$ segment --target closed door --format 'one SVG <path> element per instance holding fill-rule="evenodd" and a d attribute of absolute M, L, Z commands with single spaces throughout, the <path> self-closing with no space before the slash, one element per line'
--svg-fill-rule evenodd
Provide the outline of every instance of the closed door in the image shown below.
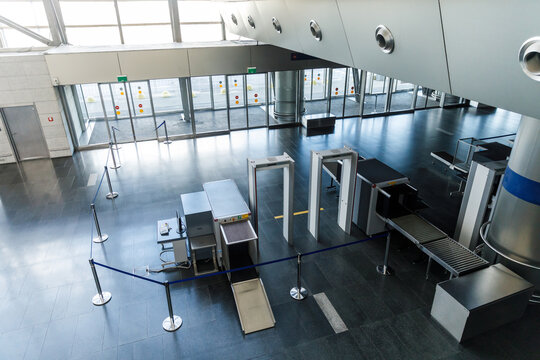
<path fill-rule="evenodd" d="M 21 106 L 17 107 L 2 108 L 2 113 L 16 156 L 19 161 L 40 158 L 49 158 L 49 153 L 38 117 L 34 106 Z"/>

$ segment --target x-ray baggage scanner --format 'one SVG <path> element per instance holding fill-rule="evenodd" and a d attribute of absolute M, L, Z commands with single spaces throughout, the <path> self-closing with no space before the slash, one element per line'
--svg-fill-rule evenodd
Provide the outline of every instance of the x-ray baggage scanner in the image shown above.
<path fill-rule="evenodd" d="M 203 183 L 213 216 L 215 237 L 218 244 L 219 263 L 227 270 L 249 266 L 258 263 L 258 237 L 250 221 L 251 213 L 236 184 L 232 179 Z M 242 329 L 245 334 L 269 328 L 275 326 L 275 320 L 262 282 L 255 267 L 233 272 L 227 274 L 231 284 Z"/>

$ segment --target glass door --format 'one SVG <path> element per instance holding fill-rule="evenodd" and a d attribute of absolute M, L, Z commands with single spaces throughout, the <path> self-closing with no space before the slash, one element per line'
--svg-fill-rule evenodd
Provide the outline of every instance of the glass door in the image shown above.
<path fill-rule="evenodd" d="M 205 114 L 199 112 L 200 116 L 196 114 L 196 125 L 197 133 L 220 131 L 227 131 L 229 127 L 228 124 L 227 95 L 226 79 L 224 75 L 209 76 L 210 85 L 211 103 L 212 109 Z"/>
<path fill-rule="evenodd" d="M 106 84 L 102 84 L 102 91 L 104 98 L 109 97 L 114 107 L 115 113 L 115 118 L 109 120 L 109 125 L 115 129 L 118 142 L 130 142 L 136 140 L 134 132 L 134 127 L 132 121 L 132 111 L 131 106 L 128 102 L 128 98 L 126 83 L 111 83 L 107 88 Z"/>
<path fill-rule="evenodd" d="M 366 91 L 364 101 L 364 115 L 372 114 L 377 113 L 382 113 L 385 111 L 386 95 L 386 90 L 390 79 L 384 76 L 368 72 L 367 75 Z"/>
<path fill-rule="evenodd" d="M 403 82 L 399 80 L 395 79 L 393 83 L 393 90 L 391 94 L 391 104 L 390 111 L 397 111 L 408 110 L 413 107 L 412 100 L 413 102 L 414 89 L 414 85 L 409 83 Z"/>
<path fill-rule="evenodd" d="M 345 98 L 344 116 L 358 116 L 362 115 L 360 112 L 360 105 L 362 100 L 360 97 L 360 90 L 362 81 L 361 76 L 364 75 L 365 77 L 365 71 L 363 74 L 360 70 L 353 68 L 349 68 L 346 93 Z"/>
<path fill-rule="evenodd" d="M 191 123 L 185 120 L 179 78 L 173 78 L 171 79 L 158 79 L 149 81 L 155 117 L 157 126 L 158 126 L 165 120 L 169 136 L 191 134 L 192 130 Z M 164 139 L 164 129 L 160 128 L 158 134 L 160 139 Z"/>
<path fill-rule="evenodd" d="M 343 104 L 344 98 L 346 91 L 346 79 L 348 71 L 344 67 L 339 69 L 332 69 L 332 80 L 331 87 L 332 85 L 331 94 L 331 105 L 330 112 L 339 117 L 343 116 Z"/>
<path fill-rule="evenodd" d="M 143 140 L 156 139 L 156 129 L 157 125 L 154 116 L 148 83 L 147 81 L 141 81 L 139 82 L 130 82 L 129 85 L 130 98 L 133 111 L 133 121 L 136 137 L 139 140 Z M 162 132 L 165 130 L 158 129 Z"/>
<path fill-rule="evenodd" d="M 307 115 L 310 114 L 323 113 L 327 112 L 327 79 L 328 69 L 321 68 L 319 69 L 313 69 L 312 72 L 311 83 L 311 87 L 309 93 L 309 101 L 306 101 L 305 106 L 306 110 L 305 114 Z"/>
<path fill-rule="evenodd" d="M 109 142 L 109 131 L 107 121 L 104 116 L 102 100 L 102 93 L 100 93 L 100 85 L 96 84 L 84 84 L 79 87 L 80 93 L 79 101 L 81 101 L 80 107 L 83 114 L 84 122 L 85 125 L 82 129 L 82 133 L 78 140 L 80 145 L 89 145 L 107 143 Z"/>
<path fill-rule="evenodd" d="M 244 83 L 244 79 L 243 75 L 228 75 L 228 93 L 230 108 L 230 123 L 231 129 L 240 129 L 247 128 L 247 121 L 245 104 Z"/>
<path fill-rule="evenodd" d="M 248 109 L 248 123 L 250 128 L 266 126 L 267 122 L 266 102 L 265 79 L 266 78 L 265 74 L 250 74 L 246 76 L 246 89 Z"/>

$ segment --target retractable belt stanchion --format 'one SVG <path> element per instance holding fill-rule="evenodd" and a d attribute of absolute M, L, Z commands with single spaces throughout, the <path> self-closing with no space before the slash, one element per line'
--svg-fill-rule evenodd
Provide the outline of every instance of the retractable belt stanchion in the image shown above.
<path fill-rule="evenodd" d="M 169 317 L 165 318 L 162 324 L 164 330 L 171 332 L 178 330 L 182 326 L 182 321 L 181 317 L 174 315 L 172 305 L 170 291 L 170 285 L 168 281 L 165 281 L 164 285 L 165 287 L 168 306 Z"/>
<path fill-rule="evenodd" d="M 110 166 L 111 169 L 117 169 L 121 167 L 121 164 L 116 162 L 116 159 L 114 153 L 113 147 L 113 143 L 111 142 L 110 141 L 109 146 L 113 162 L 113 166 Z"/>
<path fill-rule="evenodd" d="M 392 275 L 393 273 L 393 269 L 392 269 L 388 266 L 388 262 L 390 243 L 390 232 L 388 232 L 385 252 L 384 261 L 383 265 L 378 265 L 376 269 L 378 270 L 376 271 L 383 275 Z"/>
<path fill-rule="evenodd" d="M 117 138 L 116 135 L 116 131 L 120 131 L 119 129 L 113 126 L 112 125 L 113 135 L 114 143 L 115 147 L 114 148 L 115 150 L 119 150 L 121 147 L 118 146 Z"/>
<path fill-rule="evenodd" d="M 111 182 L 110 177 L 107 166 L 104 166 L 105 174 L 106 176 L 109 189 L 109 193 L 106 196 L 107 199 L 112 199 L 118 197 L 119 194 L 118 193 L 113 191 Z"/>
<path fill-rule="evenodd" d="M 166 121 L 164 121 L 164 127 L 166 139 L 167 140 L 163 143 L 165 144 L 169 144 L 173 142 L 171 140 L 170 142 L 168 135 L 168 131 Z"/>
<path fill-rule="evenodd" d="M 168 135 L 168 131 L 166 121 L 164 121 L 155 129 L 156 131 L 162 126 L 164 126 L 165 136 L 166 140 L 163 143 L 165 144 L 169 144 L 173 142 L 171 140 L 170 142 Z M 159 139 L 158 140 L 159 142 Z"/>
<path fill-rule="evenodd" d="M 97 290 L 98 293 L 92 298 L 92 303 L 97 306 L 101 306 L 104 305 L 110 301 L 112 297 L 111 293 L 106 291 L 104 292 L 102 291 L 98 276 L 95 267 L 92 257 L 89 261 L 92 272 Z"/>
<path fill-rule="evenodd" d="M 108 235 L 106 234 L 102 234 L 101 231 L 96 212 L 94 203 L 90 205 L 95 224 L 97 235 L 97 236 L 93 238 L 93 242 L 96 243 L 101 243 L 107 240 L 108 239 Z"/>
<path fill-rule="evenodd" d="M 297 285 L 290 290 L 290 295 L 293 299 L 298 300 L 303 300 L 306 296 L 307 298 L 307 290 L 301 286 L 301 254 L 297 254 Z"/>

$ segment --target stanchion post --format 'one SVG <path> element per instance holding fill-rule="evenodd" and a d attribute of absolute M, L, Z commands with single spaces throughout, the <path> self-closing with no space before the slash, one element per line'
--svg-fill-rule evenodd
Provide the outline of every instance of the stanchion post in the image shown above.
<path fill-rule="evenodd" d="M 164 330 L 169 332 L 173 332 L 177 330 L 181 327 L 182 323 L 181 317 L 174 315 L 172 305 L 170 291 L 170 285 L 168 281 L 165 281 L 164 285 L 165 287 L 168 307 L 169 317 L 165 318 L 162 324 Z"/>
<path fill-rule="evenodd" d="M 111 293 L 106 291 L 104 292 L 102 291 L 98 276 L 95 267 L 92 257 L 89 261 L 92 272 L 97 290 L 98 293 L 92 298 L 92 303 L 97 306 L 101 306 L 104 305 L 110 301 L 112 297 Z"/>
<path fill-rule="evenodd" d="M 388 266 L 388 261 L 390 245 L 390 240 L 391 240 L 390 236 L 390 232 L 388 232 L 387 235 L 386 247 L 385 252 L 384 261 L 383 265 L 378 265 L 376 268 L 378 273 L 379 273 L 386 276 L 388 275 L 392 275 L 394 273 L 393 269 Z"/>
<path fill-rule="evenodd" d="M 107 166 L 104 166 L 104 169 L 107 180 L 109 191 L 109 192 L 106 196 L 107 199 L 113 199 L 117 197 L 118 197 L 119 194 L 118 193 L 113 191 L 111 182 L 110 177 Z"/>
<path fill-rule="evenodd" d="M 115 150 L 119 150 L 121 148 L 118 145 L 116 134 L 117 133 L 115 132 L 120 130 L 113 126 L 111 127 L 113 131 L 113 136 L 115 148 Z"/>
<path fill-rule="evenodd" d="M 113 166 L 110 166 L 111 169 L 117 169 L 122 166 L 120 165 L 122 164 L 117 164 L 116 159 L 114 153 L 113 147 L 113 143 L 111 142 L 109 142 L 109 147 L 112 157 L 113 162 Z"/>
<path fill-rule="evenodd" d="M 295 287 L 293 287 L 290 291 L 290 296 L 294 299 L 299 301 L 305 299 L 307 296 L 307 290 L 301 286 L 301 256 L 300 252 L 297 256 L 297 283 Z"/>
<path fill-rule="evenodd" d="M 108 239 L 108 235 L 106 234 L 102 234 L 101 231 L 96 212 L 94 203 L 91 204 L 91 209 L 95 224 L 97 235 L 97 236 L 93 238 L 93 242 L 96 243 L 101 243 L 107 240 Z"/>
<path fill-rule="evenodd" d="M 168 135 L 168 131 L 166 121 L 164 121 L 164 127 L 166 139 L 167 140 L 163 143 L 165 144 L 169 144 L 173 142 L 171 140 L 170 142 Z"/>

